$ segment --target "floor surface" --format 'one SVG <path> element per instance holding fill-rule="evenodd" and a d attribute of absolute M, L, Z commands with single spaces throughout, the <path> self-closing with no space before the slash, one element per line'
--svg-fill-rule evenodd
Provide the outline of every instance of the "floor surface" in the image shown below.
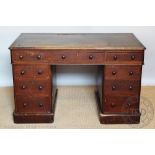
<path fill-rule="evenodd" d="M 6 87 L 0 88 L 0 128 L 28 128 L 26 129 L 33 128 L 31 129 L 40 128 L 49 128 L 53 129 L 62 128 L 84 128 L 82 129 L 97 128 L 99 129 L 104 128 L 124 128 L 122 129 L 131 128 L 155 128 L 155 119 L 154 115 L 155 103 L 155 87 L 152 87 L 148 86 L 142 87 L 141 94 L 141 111 L 142 115 L 141 118 L 141 122 L 140 124 L 132 125 L 124 124 L 126 125 L 110 125 L 100 124 L 98 119 L 98 115 L 96 101 L 94 92 L 95 88 L 92 86 L 60 86 L 62 87 L 58 87 L 58 93 L 56 109 L 55 115 L 55 119 L 54 123 L 44 124 L 15 124 L 13 121 L 12 112 L 13 114 L 14 107 L 13 92 L 13 88 L 11 87 Z"/>

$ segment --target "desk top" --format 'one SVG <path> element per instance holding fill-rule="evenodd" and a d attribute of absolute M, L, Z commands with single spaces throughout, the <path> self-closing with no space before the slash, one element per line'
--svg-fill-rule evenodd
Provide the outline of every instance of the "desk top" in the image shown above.
<path fill-rule="evenodd" d="M 129 33 L 86 33 L 69 33 L 58 33 L 60 34 L 52 33 L 22 33 L 15 41 L 10 47 L 10 49 L 60 49 L 93 49 L 114 50 L 145 50 L 145 47 L 138 40 L 133 34 Z"/>

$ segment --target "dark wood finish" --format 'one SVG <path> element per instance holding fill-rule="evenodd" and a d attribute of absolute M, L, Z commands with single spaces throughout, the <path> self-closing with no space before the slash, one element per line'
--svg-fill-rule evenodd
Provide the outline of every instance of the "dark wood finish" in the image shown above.
<path fill-rule="evenodd" d="M 112 123 L 110 124 L 119 123 L 139 123 L 140 119 L 140 115 L 139 108 L 142 66 L 144 62 L 144 53 L 145 47 L 137 40 L 133 34 L 21 34 L 14 43 L 10 46 L 11 54 L 11 58 L 13 69 L 14 91 L 15 100 L 14 123 L 46 123 L 53 122 L 56 103 L 57 90 L 56 83 L 56 65 L 72 65 L 77 64 L 81 65 L 85 64 L 92 65 L 98 65 L 97 88 L 96 92 L 99 109 L 100 123 Z"/>
<path fill-rule="evenodd" d="M 15 90 L 15 94 L 17 95 L 21 95 L 23 94 L 28 95 L 34 95 L 32 96 L 37 95 L 37 96 L 42 95 L 48 95 L 46 94 L 50 95 L 51 93 L 51 83 L 50 79 L 48 80 L 19 80 L 21 81 L 17 80 L 14 81 L 16 85 Z"/>
<path fill-rule="evenodd" d="M 125 113 L 130 114 L 128 113 L 132 114 L 134 111 L 139 109 L 139 97 L 135 96 L 131 97 L 132 96 L 112 96 L 108 95 L 110 96 L 105 96 L 104 99 L 104 103 L 103 112 L 106 113 Z"/>
<path fill-rule="evenodd" d="M 100 66 L 102 65 L 98 66 L 97 82 L 97 92 L 94 93 L 98 93 L 95 95 L 99 96 L 97 98 L 97 102 L 99 109 L 99 111 L 103 112 L 103 103 L 102 105 L 104 98 L 103 99 L 104 93 L 104 89 L 103 91 L 104 85 L 104 73 L 103 75 L 104 70 L 104 66 Z"/>
<path fill-rule="evenodd" d="M 102 103 L 105 103 L 103 102 L 101 102 L 100 94 L 99 96 L 99 91 L 97 91 L 99 90 L 95 91 L 96 99 L 98 108 L 99 118 L 101 124 L 136 124 L 140 122 L 140 115 L 141 115 L 139 111 L 139 109 L 137 109 L 137 106 L 135 110 L 134 108 L 132 112 L 128 110 L 130 112 L 126 112 L 126 110 L 122 112 L 118 111 L 112 112 L 114 113 L 107 112 L 103 112 L 101 106 Z M 118 110 L 122 109 L 122 107 L 120 108 L 118 108 Z"/>
<path fill-rule="evenodd" d="M 124 64 L 130 65 L 143 64 L 144 57 L 144 53 L 142 52 L 131 52 L 127 51 L 129 52 L 123 51 L 125 52 L 118 52 L 114 51 L 112 52 L 106 52 L 105 56 L 106 58 L 105 57 L 106 61 L 106 64 L 122 64 L 126 65 Z"/>
<path fill-rule="evenodd" d="M 39 97 L 29 96 L 29 97 L 21 95 L 20 96 L 18 95 L 15 100 L 16 102 L 15 112 L 18 113 L 32 113 L 30 114 L 37 113 L 50 113 L 52 109 L 50 99 L 50 97 L 46 96 L 48 97 L 43 97 L 37 96 Z"/>
<path fill-rule="evenodd" d="M 33 123 L 41 122 L 39 123 L 47 122 L 51 122 L 50 118 L 51 119 L 54 120 L 53 107 L 54 102 L 52 102 L 53 98 L 55 98 L 54 94 L 53 97 L 51 94 L 53 93 L 52 86 L 52 78 L 54 73 L 56 72 L 52 72 L 52 69 L 50 65 L 46 64 L 19 64 L 17 63 L 13 64 L 14 90 L 15 103 L 14 120 L 17 123 L 30 123 L 35 122 Z"/>
<path fill-rule="evenodd" d="M 38 65 L 22 65 L 16 64 L 18 65 L 13 65 L 13 71 L 16 76 L 15 75 L 15 79 L 16 79 L 20 80 L 25 79 L 25 80 L 31 78 L 29 79 L 34 79 L 36 78 L 41 80 L 42 78 L 42 80 L 49 79 L 50 77 L 51 72 L 50 67 L 51 66 L 36 64 Z"/>
<path fill-rule="evenodd" d="M 119 113 L 121 114 L 100 114 L 100 123 L 107 124 L 138 124 L 140 121 L 140 115 L 141 115 L 140 113 L 132 114 L 123 114 Z"/>
<path fill-rule="evenodd" d="M 130 65 L 126 66 L 122 65 L 107 65 L 109 66 L 105 66 L 104 69 L 105 70 L 104 73 L 105 77 L 104 75 L 105 80 L 124 80 L 128 81 L 128 80 L 132 81 L 139 80 L 141 79 L 141 75 L 140 77 L 142 68 L 140 65 L 135 66 L 137 65 L 128 66 Z"/>
<path fill-rule="evenodd" d="M 76 50 L 39 50 L 13 50 L 12 53 L 12 63 L 25 64 L 29 63 L 31 64 L 35 63 L 39 64 L 41 63 L 58 64 L 105 64 L 105 53 L 101 50 L 84 50 L 80 51 Z M 22 59 L 20 58 L 21 56 L 22 58 Z M 38 58 L 39 56 L 39 60 Z M 83 52 L 84 51 L 86 52 Z"/>
<path fill-rule="evenodd" d="M 52 113 L 45 113 L 47 114 L 43 113 L 35 114 L 37 113 L 32 114 L 24 113 L 15 113 L 14 111 L 13 115 L 15 124 L 16 123 L 52 123 L 54 120 L 54 114 Z"/>
<path fill-rule="evenodd" d="M 119 94 L 129 96 L 134 95 L 138 93 L 139 93 L 140 89 L 140 81 L 135 81 L 131 80 L 133 81 L 121 80 L 104 80 L 104 91 L 105 93 L 103 94 L 110 95 L 121 95 Z"/>
<path fill-rule="evenodd" d="M 51 34 L 47 33 L 37 34 L 29 33 L 31 34 L 26 34 L 22 33 L 10 47 L 11 51 L 13 49 L 47 49 L 75 49 L 94 49 L 113 50 L 111 49 L 118 50 L 144 50 L 145 48 L 136 38 L 133 34 L 129 33 L 92 33 L 87 34 L 85 33 L 81 34 L 77 33 L 64 34 Z"/>
<path fill-rule="evenodd" d="M 48 56 L 47 52 L 45 53 L 46 52 L 35 50 L 37 51 L 27 50 L 12 50 L 13 54 L 12 55 L 12 63 L 27 63 L 25 64 L 30 63 L 47 63 L 48 61 Z"/>

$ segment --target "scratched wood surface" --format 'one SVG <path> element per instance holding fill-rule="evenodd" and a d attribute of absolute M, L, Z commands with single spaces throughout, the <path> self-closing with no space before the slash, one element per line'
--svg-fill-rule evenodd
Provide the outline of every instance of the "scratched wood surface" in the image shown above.
<path fill-rule="evenodd" d="M 29 49 L 94 49 L 113 50 L 143 50 L 146 48 L 138 40 L 133 34 L 129 33 L 91 33 L 87 34 L 71 33 L 61 33 L 57 34 L 45 33 L 22 33 L 15 41 L 10 47 L 10 49 L 15 49 L 19 48 L 24 49 L 24 48 Z"/>

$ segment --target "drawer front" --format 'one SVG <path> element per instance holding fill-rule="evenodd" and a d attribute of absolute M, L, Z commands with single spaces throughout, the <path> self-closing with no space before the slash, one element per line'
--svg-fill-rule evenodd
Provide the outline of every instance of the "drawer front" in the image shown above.
<path fill-rule="evenodd" d="M 49 60 L 50 58 L 49 62 L 53 64 L 104 64 L 105 60 L 104 57 L 105 59 L 104 53 L 100 53 L 88 52 L 68 52 L 63 51 L 61 52 L 51 52 L 50 55 Z"/>
<path fill-rule="evenodd" d="M 105 53 L 101 52 L 79 52 L 78 55 L 78 62 L 76 63 L 85 64 L 100 64 L 100 65 L 105 63 Z"/>
<path fill-rule="evenodd" d="M 52 51 L 48 53 L 49 57 L 49 63 L 54 64 L 71 64 L 76 63 L 77 59 L 77 57 L 76 52 L 71 52 L 67 51 L 69 52 L 65 51 Z"/>
<path fill-rule="evenodd" d="M 138 95 L 140 91 L 140 81 L 134 81 L 118 80 L 105 80 L 104 83 L 104 94 L 107 95 L 121 95 L 119 94 L 128 96 L 133 95 Z"/>
<path fill-rule="evenodd" d="M 15 63 L 47 63 L 48 61 L 48 54 L 46 52 L 40 51 L 32 51 L 22 50 L 18 50 L 16 51 L 12 51 L 12 62 Z"/>
<path fill-rule="evenodd" d="M 46 65 L 41 65 L 37 64 L 39 65 L 13 65 L 13 70 L 14 78 L 17 79 L 34 78 L 35 80 L 35 78 L 40 79 L 47 79 L 51 77 L 51 73 L 50 66 Z"/>
<path fill-rule="evenodd" d="M 105 53 L 100 51 L 95 50 L 95 51 L 90 50 L 86 51 L 80 51 L 62 50 L 40 51 L 28 51 L 25 50 L 21 51 L 12 51 L 12 62 L 15 63 L 42 63 L 59 64 L 104 64 L 105 62 Z"/>
<path fill-rule="evenodd" d="M 143 64 L 144 57 L 144 53 L 142 52 L 136 52 L 138 53 L 134 52 L 107 52 L 106 55 L 106 64 L 132 64 L 130 65 L 139 64 Z"/>
<path fill-rule="evenodd" d="M 30 80 L 32 81 L 28 80 L 15 80 L 15 84 L 14 82 L 15 88 L 14 86 L 15 94 L 18 95 L 31 95 L 35 96 L 36 94 L 36 96 L 41 95 L 50 95 L 51 91 L 51 84 L 50 79 L 45 81 L 41 80 L 34 81 Z"/>
<path fill-rule="evenodd" d="M 18 113 L 45 113 L 49 112 L 50 114 L 51 110 L 51 101 L 50 97 L 28 97 L 20 96 L 16 96 L 15 99 L 15 111 Z"/>
<path fill-rule="evenodd" d="M 142 67 L 141 65 L 135 66 L 130 65 L 132 66 L 113 65 L 108 65 L 104 67 L 104 78 L 107 80 L 124 80 L 122 79 L 131 80 L 140 80 L 141 78 L 141 73 Z"/>
<path fill-rule="evenodd" d="M 104 101 L 103 110 L 106 114 L 106 112 L 109 113 L 132 113 L 136 112 L 139 108 L 139 97 L 135 96 L 105 96 Z"/>

